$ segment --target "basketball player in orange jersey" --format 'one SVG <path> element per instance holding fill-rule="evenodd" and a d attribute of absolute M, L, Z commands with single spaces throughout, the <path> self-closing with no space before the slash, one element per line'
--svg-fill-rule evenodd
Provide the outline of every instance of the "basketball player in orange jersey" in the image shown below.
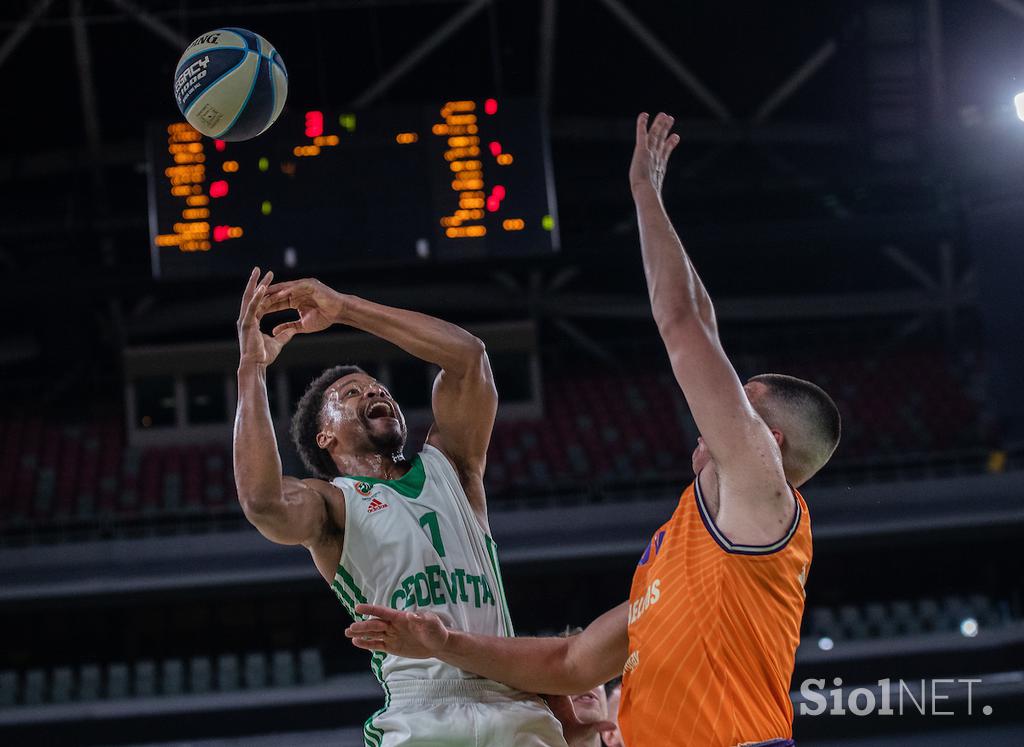
<path fill-rule="evenodd" d="M 810 382 L 776 374 L 760 375 L 742 385 L 720 344 L 712 302 L 670 223 L 660 196 L 666 165 L 680 138 L 671 132 L 672 118 L 660 113 L 648 129 L 648 116 L 639 116 L 630 180 L 637 211 L 642 251 L 653 314 L 675 373 L 701 434 L 691 460 L 696 479 L 684 490 L 673 516 L 656 531 L 639 562 L 628 601 L 598 618 L 582 634 L 568 638 L 501 639 L 470 636 L 447 630 L 431 612 L 398 612 L 381 606 L 356 608 L 379 619 L 352 624 L 347 633 L 358 647 L 417 656 L 432 656 L 524 690 L 564 694 L 581 692 L 623 671 L 619 722 L 626 747 L 792 745 L 792 709 L 789 694 L 812 549 L 808 509 L 797 488 L 825 465 L 839 441 L 840 417 L 830 397 Z"/>

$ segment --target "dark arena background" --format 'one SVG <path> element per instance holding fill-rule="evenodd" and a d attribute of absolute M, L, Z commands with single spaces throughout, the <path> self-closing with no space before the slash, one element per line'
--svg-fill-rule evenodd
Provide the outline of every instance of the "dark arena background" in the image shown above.
<path fill-rule="evenodd" d="M 843 416 L 843 439 L 831 464 L 803 488 L 813 519 L 814 557 L 791 691 L 800 746 L 1024 745 L 1024 333 L 1024 127 L 1013 102 L 1024 89 L 1024 3 L 1019 0 L 840 0 L 814 3 L 590 0 L 208 0 L 13 0 L 0 6 L 0 80 L 4 97 L 0 154 L 0 409 L 0 743 L 7 745 L 356 745 L 382 697 L 365 655 L 342 636 L 348 619 L 301 549 L 269 544 L 244 519 L 236 499 L 231 460 L 239 299 L 252 265 L 459 323 L 486 341 L 502 402 L 487 464 L 490 525 L 501 548 L 507 594 L 518 634 L 549 634 L 588 622 L 626 598 L 637 559 L 687 483 L 697 434 L 650 315 L 627 176 L 637 111 L 672 112 L 682 139 L 665 179 L 665 204 L 715 301 L 723 342 L 741 377 L 774 370 L 814 380 L 834 395 Z M 219 144 L 183 126 L 171 92 L 176 61 L 193 37 L 224 25 L 254 29 L 273 43 L 289 67 L 288 106 L 273 128 L 250 142 Z M 356 361 L 387 384 L 408 415 L 413 453 L 426 433 L 432 370 L 389 345 L 340 326 L 292 341 L 267 376 L 286 474 L 305 474 L 286 436 L 289 417 L 306 384 L 327 365 Z M 444 138 L 467 122 L 479 127 L 485 177 L 479 210 L 460 215 Z M 822 712 L 801 688 L 839 703 L 841 713 Z"/>

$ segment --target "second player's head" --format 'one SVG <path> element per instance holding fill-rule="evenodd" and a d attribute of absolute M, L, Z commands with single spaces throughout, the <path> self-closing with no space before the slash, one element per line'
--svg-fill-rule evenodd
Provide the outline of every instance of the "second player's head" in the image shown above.
<path fill-rule="evenodd" d="M 388 459 L 401 456 L 407 436 L 407 426 L 400 408 L 385 386 L 357 366 L 336 366 L 326 370 L 310 383 L 299 402 L 292 420 L 291 433 L 295 445 L 307 468 L 323 479 L 332 479 L 340 474 L 333 454 L 357 456 L 378 455 Z"/>
<path fill-rule="evenodd" d="M 841 429 L 840 414 L 834 402 L 825 391 L 811 382 L 787 375 L 770 373 L 752 377 L 744 387 L 749 401 L 780 443 L 785 474 L 788 481 L 797 486 L 806 482 L 826 464 L 838 445 Z M 698 445 L 693 454 L 692 460 L 694 471 L 698 472 L 711 461 L 711 454 L 702 439 L 698 439 Z"/>

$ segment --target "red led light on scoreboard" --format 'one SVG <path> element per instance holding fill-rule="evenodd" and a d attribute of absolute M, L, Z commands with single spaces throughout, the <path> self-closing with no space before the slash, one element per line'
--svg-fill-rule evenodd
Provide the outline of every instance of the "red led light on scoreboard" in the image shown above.
<path fill-rule="evenodd" d="M 305 136 L 312 138 L 323 136 L 323 113 L 320 111 L 308 111 L 305 115 Z"/>
<path fill-rule="evenodd" d="M 495 212 L 499 209 L 500 205 L 500 199 L 493 195 L 488 197 L 486 203 L 487 210 L 491 212 Z"/>
<path fill-rule="evenodd" d="M 503 185 L 495 185 L 492 189 L 492 195 L 498 199 L 499 201 L 504 199 L 506 195 L 506 191 Z"/>
<path fill-rule="evenodd" d="M 489 98 L 485 100 L 484 106 L 485 114 L 492 115 L 496 113 L 498 109 L 498 104 L 497 99 Z"/>
<path fill-rule="evenodd" d="M 226 143 L 224 140 L 216 139 L 214 140 L 215 149 L 219 152 L 223 152 L 226 147 Z"/>
<path fill-rule="evenodd" d="M 211 198 L 219 198 L 227 195 L 229 190 L 228 182 L 224 180 L 220 180 L 210 183 L 209 194 Z"/>
<path fill-rule="evenodd" d="M 222 242 L 229 238 L 229 226 L 225 225 L 219 225 L 213 227 L 213 238 L 215 242 Z"/>
<path fill-rule="evenodd" d="M 502 153 L 502 147 L 499 141 L 493 141 L 489 143 L 489 149 L 492 156 L 496 157 Z"/>

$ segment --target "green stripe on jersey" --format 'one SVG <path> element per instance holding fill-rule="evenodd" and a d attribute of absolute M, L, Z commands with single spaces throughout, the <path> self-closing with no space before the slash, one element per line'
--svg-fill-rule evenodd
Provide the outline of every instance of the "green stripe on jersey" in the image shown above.
<path fill-rule="evenodd" d="M 339 575 L 353 593 L 356 600 L 361 603 L 367 603 L 367 599 L 359 587 L 354 580 L 352 576 L 340 562 L 336 572 L 336 579 Z"/>
<path fill-rule="evenodd" d="M 496 543 L 487 535 L 485 535 L 486 548 L 489 560 L 494 574 L 498 594 L 501 602 L 503 623 L 507 637 L 514 637 L 514 632 L 511 620 L 509 608 L 503 584 L 499 561 L 497 556 Z"/>
<path fill-rule="evenodd" d="M 406 474 L 399 478 L 390 480 L 372 477 L 343 475 L 343 479 L 350 479 L 357 482 L 386 485 L 402 496 L 414 499 L 418 498 L 421 493 L 425 483 L 425 469 L 421 458 L 418 454 L 412 461 L 412 466 Z"/>
<path fill-rule="evenodd" d="M 368 718 L 364 724 L 364 739 L 365 747 L 380 747 L 383 737 L 383 732 L 373 725 L 373 720 L 389 708 L 391 697 L 390 690 L 384 679 L 382 667 L 386 654 L 379 651 L 371 652 L 370 666 L 372 672 L 384 690 L 385 698 L 384 706 Z M 352 577 L 340 562 L 335 579 L 331 586 L 353 620 L 362 620 L 367 618 L 355 612 L 355 601 L 366 603 L 367 599 Z"/>

